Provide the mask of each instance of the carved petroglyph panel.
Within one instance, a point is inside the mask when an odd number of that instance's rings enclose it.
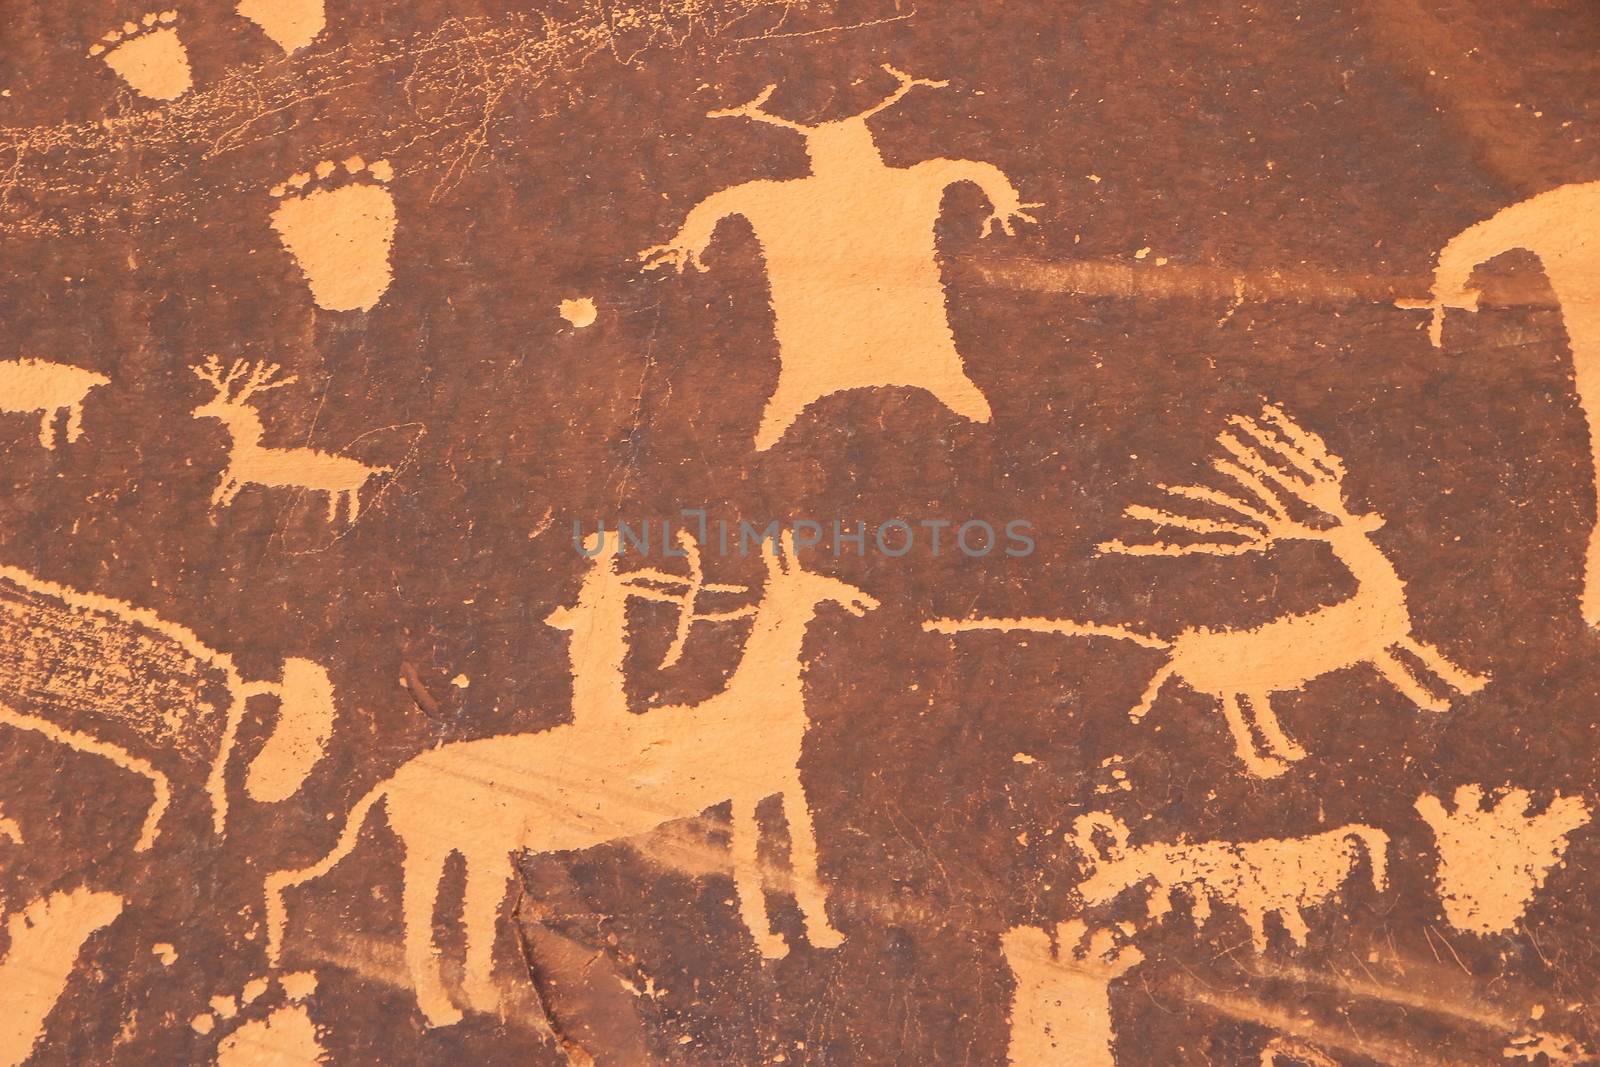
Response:
[[[225,1],[176,7],[11,0],[0,19],[0,617],[0,969],[41,952],[10,920],[75,893],[120,902],[110,922],[75,921],[13,1016],[29,1066],[176,1064],[1080,1064],[1349,1067],[1595,1062],[1600,658],[1591,612],[1596,472],[1586,356],[1600,31],[1590,3],[1147,4],[876,0]]]

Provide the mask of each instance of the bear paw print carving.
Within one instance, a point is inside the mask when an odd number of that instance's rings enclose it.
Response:
[[[260,976],[249,981],[238,995],[220,994],[210,999],[210,1011],[195,1016],[190,1027],[203,1036],[225,1030],[216,1048],[215,1067],[312,1067],[323,1062],[326,1054],[304,1002],[316,992],[316,975],[303,972],[284,974],[276,980],[281,996],[269,996],[273,981]]]
[[[138,21],[129,21],[105,34],[87,53],[91,58],[99,57],[133,89],[148,98],[165,101],[179,98],[193,86],[187,52],[176,30],[177,12],[169,11],[147,13]]]
[[[391,164],[381,160],[369,165],[359,156],[352,156],[341,164],[323,160],[312,172],[297,174],[270,191],[279,202],[271,217],[271,224],[305,276],[315,304],[328,311],[369,310],[377,304],[391,283],[390,255],[396,227],[395,199],[384,185],[394,176]]]

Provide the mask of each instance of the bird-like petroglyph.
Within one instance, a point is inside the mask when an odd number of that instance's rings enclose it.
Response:
[[[738,215],[750,221],[766,262],[781,364],[777,387],[767,404],[754,442],[758,451],[773,447],[807,407],[821,398],[847,390],[901,386],[924,389],[957,414],[981,423],[990,420],[991,406],[966,373],[948,318],[933,236],[945,189],[962,181],[977,184],[992,204],[984,229],[1012,234],[1014,223],[1034,221],[1010,179],[991,163],[936,158],[905,168],[887,166],[880,155],[867,120],[897,103],[916,86],[943,87],[946,83],[918,79],[886,66],[900,84],[885,100],[852,117],[812,125],[784,119],[764,109],[774,85],[743,106],[710,112],[710,117],[740,117],[801,133],[812,168],[807,177],[777,181],[755,181],[721,190],[694,207],[672,240],[641,253],[645,268],[698,269],[721,220]]]
[[[834,603],[859,616],[878,602],[845,581],[806,571],[789,547],[762,542],[768,578],[738,665],[721,692],[694,706],[659,706],[635,715],[620,698],[620,627],[626,626],[626,599],[634,594],[677,602],[692,619],[699,582],[653,572],[617,575],[613,552],[598,544],[579,601],[554,613],[551,623],[578,636],[603,627],[598,655],[574,645],[574,721],[545,731],[447,744],[415,757],[357,801],[333,850],[311,867],[274,873],[266,881],[269,945],[274,960],[281,955],[288,916],[285,891],[326,875],[355,849],[367,816],[381,803],[404,851],[405,952],[419,1007],[430,1025],[452,1025],[463,1017],[445,988],[433,937],[433,915],[446,862],[453,852],[464,856],[468,876],[463,918],[467,933],[465,992],[474,1009],[492,1013],[501,1001],[492,977],[497,920],[514,854],[579,850],[648,833],[670,820],[694,817],[719,804],[732,802],[735,885],[741,917],[764,957],[783,957],[789,946],[768,924],[758,849],[757,805],[770,795],[781,794],[790,832],[795,891],[812,945],[828,949],[843,941],[827,917],[810,802],[797,767],[809,722],[801,677],[805,635],[820,606]]]
[[[1217,439],[1228,456],[1213,460],[1215,471],[1244,490],[1247,498],[1204,485],[1161,486],[1178,503],[1201,504],[1226,517],[1215,518],[1141,505],[1130,505],[1125,514],[1160,530],[1175,530],[1201,539],[1130,544],[1117,540],[1102,543],[1100,552],[1129,556],[1238,555],[1269,550],[1278,543],[1300,540],[1325,544],[1358,582],[1357,591],[1343,601],[1303,614],[1286,615],[1250,629],[1188,629],[1171,640],[1119,626],[1043,618],[935,619],[924,628],[945,633],[986,630],[1029,631],[1114,638],[1170,653],[1131,715],[1137,723],[1154,707],[1162,687],[1174,678],[1219,700],[1240,760],[1255,775],[1273,778],[1306,753],[1284,733],[1271,706],[1271,694],[1295,690],[1332,671],[1365,663],[1373,666],[1415,705],[1433,711],[1446,711],[1450,705],[1422,685],[1395,652],[1400,649],[1448,685],[1468,695],[1481,689],[1488,679],[1463,670],[1413,634],[1404,582],[1371,535],[1384,524],[1381,515],[1351,512],[1343,490],[1345,467],[1319,436],[1298,426],[1279,408],[1268,405],[1259,419],[1236,415]],[[1244,711],[1247,706],[1263,742],[1259,746]]]

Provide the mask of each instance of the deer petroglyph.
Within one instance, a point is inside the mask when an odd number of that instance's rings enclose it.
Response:
[[[39,441],[47,449],[54,449],[58,439],[55,424],[62,412],[66,414],[65,439],[70,444],[81,436],[84,399],[90,390],[109,383],[109,377],[78,367],[27,358],[19,360],[0,361],[0,411],[20,413],[37,413],[40,417]]]
[[[803,570],[791,550],[763,544],[768,579],[738,665],[722,691],[697,705],[656,707],[634,715],[621,703],[620,668],[628,596],[675,601],[690,615],[701,583],[655,572],[616,574],[614,552],[598,551],[577,602],[552,614],[551,624],[573,633],[574,700],[582,705],[569,723],[541,732],[445,744],[412,759],[356,802],[334,849],[311,867],[272,874],[265,882],[270,956],[280,958],[287,921],[285,891],[327,874],[355,849],[365,819],[380,802],[403,849],[405,955],[421,1011],[430,1025],[451,1025],[463,1017],[446,992],[433,942],[434,907],[448,856],[459,852],[468,870],[463,920],[466,931],[465,992],[472,1007],[493,1012],[500,999],[492,979],[496,919],[515,854],[574,851],[650,833],[668,821],[694,817],[731,799],[734,880],[741,916],[764,956],[781,957],[788,946],[768,925],[758,853],[757,804],[780,793],[790,829],[795,891],[813,946],[834,947],[843,939],[827,920],[809,801],[797,767],[809,722],[801,678],[805,635],[820,606],[832,602],[859,616],[878,602],[849,583]]]
[[[229,505],[247,483],[267,488],[290,487],[328,494],[328,522],[336,521],[343,503],[347,522],[354,523],[360,511],[359,492],[371,477],[391,471],[389,467],[369,466],[349,457],[309,448],[272,448],[261,445],[264,428],[258,414],[249,402],[254,395],[292,383],[296,376],[275,378],[279,368],[276,364],[252,365],[239,359],[225,373],[214,355],[201,366],[191,368],[198,378],[214,387],[213,397],[193,410],[194,419],[214,418],[224,425],[230,440],[228,464],[211,499],[212,509]]]
[[[280,682],[243,680],[231,657],[206,646],[191,630],[131,604],[47,582],[17,568],[0,566],[0,692],[8,695],[0,710],[0,724],[35,732],[72,749],[109,760],[149,780],[154,794],[136,849],[144,850],[154,842],[171,794],[170,775],[155,764],[174,762],[182,768],[202,767],[216,834],[224,833],[228,803],[225,774],[248,701],[255,696],[276,696],[279,706],[275,728],[248,765],[244,789],[253,800],[269,804],[290,798],[324,754],[335,716],[334,690],[323,668],[310,660],[286,658]]]
[[[1152,526],[1201,536],[1204,540],[1139,544],[1110,541],[1099,546],[1101,552],[1133,556],[1234,555],[1266,551],[1279,542],[1300,540],[1324,543],[1356,579],[1358,590],[1343,601],[1303,614],[1284,615],[1252,629],[1188,629],[1171,640],[1118,626],[1047,618],[937,619],[924,624],[925,629],[946,633],[981,630],[1028,631],[1117,638],[1170,653],[1130,715],[1137,723],[1152,709],[1164,684],[1174,678],[1220,701],[1240,759],[1252,773],[1266,778],[1280,774],[1306,752],[1282,730],[1270,702],[1273,693],[1298,690],[1314,679],[1346,667],[1369,663],[1419,708],[1442,712],[1449,706],[1418,681],[1394,650],[1401,649],[1447,684],[1468,695],[1481,689],[1488,679],[1464,671],[1413,634],[1404,583],[1372,535],[1384,522],[1378,514],[1352,514],[1343,494],[1344,466],[1317,435],[1298,426],[1279,408],[1268,405],[1259,419],[1236,415],[1217,439],[1229,456],[1212,461],[1214,470],[1242,488],[1253,500],[1203,485],[1161,486],[1175,500],[1204,505],[1228,516],[1224,520],[1132,504],[1125,514]],[[1322,523],[1297,515],[1290,501],[1324,515]],[[1243,708],[1249,708],[1265,749],[1258,747]]]
[[[744,106],[710,112],[708,117],[740,117],[798,132],[804,137],[812,172],[801,179],[753,181],[716,192],[694,207],[672,241],[641,252],[645,268],[698,269],[720,221],[736,215],[749,220],[766,262],[781,365],[777,387],[767,404],[754,444],[758,451],[774,446],[804,409],[823,397],[846,390],[899,386],[925,389],[954,412],[979,423],[990,420],[990,404],[965,372],[948,319],[933,232],[946,188],[971,181],[989,198],[992,210],[984,229],[1011,234],[1016,221],[1033,222],[1011,181],[994,164],[937,158],[902,169],[883,162],[866,120],[898,102],[915,86],[941,87],[948,83],[916,79],[885,65],[900,85],[880,103],[850,118],[810,125],[781,118],[763,109],[777,86],[770,86]]]
[[[1249,927],[1256,952],[1268,949],[1267,916],[1275,913],[1295,945],[1304,947],[1309,931],[1302,909],[1325,904],[1353,874],[1363,849],[1371,866],[1372,885],[1379,894],[1386,889],[1388,837],[1383,831],[1355,823],[1306,837],[1238,842],[1221,841],[1191,842],[1181,837],[1176,841],[1129,846],[1127,826],[1114,816],[1094,811],[1075,820],[1072,839],[1085,858],[1089,874],[1074,890],[1088,906],[1106,905],[1135,888],[1146,888],[1149,918],[1158,919],[1168,914],[1181,895],[1189,895],[1193,920],[1201,928],[1209,922],[1218,903],[1239,909]]]
[[[1528,816],[1532,796],[1525,790],[1510,789],[1485,808],[1482,786],[1467,784],[1456,789],[1453,812],[1430,793],[1418,798],[1415,808],[1433,831],[1439,855],[1437,882],[1446,917],[1459,930],[1484,935],[1509,932],[1522,917],[1536,892],[1540,890],[1568,847],[1568,834],[1588,823],[1594,814],[1582,799],[1557,795],[1538,816]]]
[[[1439,253],[1431,301],[1405,302],[1402,306],[1431,309],[1430,339],[1435,347],[1442,347],[1446,308],[1477,312],[1481,294],[1469,285],[1475,268],[1511,250],[1522,249],[1537,255],[1560,305],[1574,368],[1575,387],[1589,430],[1593,476],[1600,494],[1600,294],[1600,181],[1565,185],[1511,205],[1453,237]],[[1580,611],[1589,626],[1600,626],[1600,522],[1598,518],[1589,537]]]

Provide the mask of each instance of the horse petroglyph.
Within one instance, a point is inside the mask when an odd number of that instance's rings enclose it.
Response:
[[[339,164],[324,160],[310,172],[297,173],[269,191],[279,202],[271,216],[271,225],[304,274],[316,305],[328,311],[366,311],[376,306],[392,282],[390,255],[398,222],[394,197],[384,184],[393,179],[393,167],[384,159],[369,164],[359,156],[350,156]]]
[[[1595,293],[1600,272],[1600,182],[1565,185],[1504,208],[1490,218],[1470,226],[1449,241],[1439,253],[1431,300],[1421,305],[1431,310],[1430,338],[1435,348],[1443,345],[1446,308],[1477,312],[1481,294],[1469,285],[1475,268],[1511,250],[1522,249],[1537,255],[1561,308],[1573,363],[1576,391],[1588,424],[1593,476],[1600,491],[1600,354],[1600,302]],[[1598,518],[1589,538],[1580,611],[1589,626],[1600,626],[1600,522]]]
[[[1240,761],[1261,778],[1279,775],[1306,752],[1284,733],[1271,706],[1272,693],[1298,690],[1313,679],[1342,668],[1369,662],[1416,706],[1432,711],[1447,711],[1449,705],[1421,685],[1394,650],[1401,649],[1462,694],[1477,693],[1488,680],[1455,666],[1436,649],[1413,636],[1403,581],[1371,535],[1384,524],[1377,514],[1353,514],[1343,495],[1344,466],[1317,435],[1298,426],[1279,408],[1268,405],[1259,420],[1237,415],[1217,439],[1229,456],[1213,460],[1213,469],[1245,490],[1253,501],[1202,484],[1160,487],[1176,500],[1206,505],[1229,516],[1222,520],[1132,504],[1125,513],[1156,528],[1200,535],[1204,540],[1139,544],[1111,541],[1100,545],[1101,552],[1132,556],[1234,555],[1266,551],[1279,542],[1301,540],[1324,543],[1357,580],[1358,590],[1345,600],[1309,613],[1282,616],[1253,629],[1189,629],[1170,640],[1117,626],[1046,618],[937,619],[924,623],[925,629],[945,633],[982,630],[1027,631],[1116,638],[1170,653],[1131,715],[1137,723],[1152,709],[1164,684],[1174,677],[1220,701]],[[1331,525],[1295,516],[1290,500],[1331,519]],[[1259,749],[1243,710],[1248,706],[1266,749]]]
[[[175,28],[177,11],[146,13],[138,22],[130,21],[108,32],[88,50],[89,57],[103,57],[106,64],[137,92],[154,100],[167,101],[180,97],[193,86],[187,52]]]
[[[1437,884],[1447,920],[1458,930],[1485,935],[1511,932],[1566,850],[1570,833],[1589,822],[1594,813],[1582,799],[1557,795],[1539,815],[1529,816],[1531,797],[1527,791],[1511,788],[1485,808],[1483,787],[1470,784],[1457,788],[1453,812],[1430,793],[1416,800],[1416,809],[1433,832],[1439,854]]]
[[[1127,827],[1115,817],[1095,811],[1075,820],[1072,839],[1086,859],[1090,874],[1075,890],[1088,906],[1109,904],[1132,889],[1145,888],[1149,916],[1154,920],[1167,914],[1181,895],[1189,895],[1193,920],[1201,928],[1211,920],[1216,903],[1239,909],[1250,930],[1256,952],[1268,949],[1267,915],[1276,914],[1294,944],[1304,948],[1309,931],[1302,909],[1325,904],[1354,873],[1363,850],[1371,866],[1372,885],[1379,894],[1385,890],[1389,839],[1383,831],[1361,825],[1347,825],[1306,837],[1238,842],[1221,841],[1191,842],[1181,837],[1176,841],[1129,846]]]
[[[1115,1067],[1115,1037],[1109,1005],[1109,986],[1145,959],[1136,947],[1123,943],[1116,928],[1091,928],[1079,918],[1057,924],[1054,935],[1032,925],[1012,928],[1001,937],[1002,948],[1014,979],[1008,1061],[1014,1067],[1053,1067],[1064,1063],[1077,1067]]]
[[[19,360],[0,361],[0,411],[38,414],[40,418],[39,441],[47,449],[54,449],[58,440],[56,423],[62,412],[66,414],[65,441],[74,443],[82,434],[83,403],[88,391],[111,382],[107,376],[78,367],[27,358]]]
[[[263,695],[276,697],[280,706],[275,730],[249,764],[245,791],[263,804],[289,798],[321,758],[335,715],[333,687],[322,667],[306,659],[285,659],[281,682],[243,680],[229,655],[207,648],[192,631],[133,605],[44,581],[16,568],[0,566],[0,689],[16,707],[0,705],[0,723],[37,732],[61,744],[111,761],[150,780],[155,794],[137,847],[144,849],[154,841],[169,795],[168,777],[156,764],[204,768],[216,833],[224,832],[228,800],[224,775],[249,698]]]
[[[230,440],[228,464],[211,499],[213,509],[231,504],[244,485],[251,484],[269,488],[290,487],[328,494],[327,516],[330,523],[337,520],[342,502],[348,523],[354,523],[360,512],[359,492],[372,476],[389,472],[392,468],[366,465],[352,458],[309,448],[272,448],[261,445],[264,429],[258,413],[249,403],[251,396],[296,382],[295,375],[277,379],[278,364],[251,364],[237,359],[225,373],[214,355],[201,366],[191,368],[196,376],[213,387],[213,397],[193,410],[194,419],[214,418],[224,425]]]
[[[742,919],[763,955],[774,958],[787,953],[787,943],[769,929],[758,853],[757,804],[780,793],[790,830],[794,888],[812,945],[829,949],[843,940],[827,918],[809,801],[797,767],[809,722],[801,677],[805,635],[820,606],[832,602],[859,616],[878,602],[847,582],[803,570],[791,548],[762,543],[768,578],[737,668],[721,692],[694,706],[660,706],[635,715],[619,702],[617,628],[625,625],[625,598],[633,591],[652,599],[670,598],[692,614],[698,582],[669,576],[659,583],[687,590],[682,595],[652,588],[652,573],[614,576],[614,553],[597,549],[592,574],[575,605],[557,610],[551,622],[577,636],[604,626],[597,654],[573,645],[575,703],[597,706],[576,710],[572,722],[541,732],[446,744],[414,758],[356,802],[334,849],[312,867],[272,874],[265,882],[270,957],[281,956],[287,920],[285,891],[327,874],[355,849],[365,819],[380,802],[404,852],[405,954],[420,1008],[431,1026],[452,1025],[463,1017],[446,991],[433,941],[433,915],[446,862],[453,852],[464,856],[467,874],[463,921],[466,929],[465,993],[474,1009],[492,1013],[500,1002],[492,976],[496,921],[515,854],[580,850],[649,833],[668,821],[698,816],[711,807],[732,801],[735,886]]]
[[[240,0],[236,9],[239,15],[257,24],[265,34],[287,53],[291,53],[312,43],[326,26],[325,0]]]
[[[941,87],[948,83],[913,78],[886,65],[900,85],[882,102],[852,117],[813,125],[787,120],[763,109],[777,86],[769,86],[747,105],[710,112],[708,117],[740,117],[801,133],[813,170],[807,177],[777,181],[755,181],[716,192],[696,206],[671,241],[640,253],[646,268],[698,269],[721,219],[741,215],[750,222],[766,262],[782,369],[754,440],[757,451],[776,445],[803,410],[819,399],[844,390],[911,386],[931,393],[954,412],[981,423],[992,416],[987,400],[966,374],[948,319],[933,236],[945,189],[962,181],[977,184],[992,203],[984,231],[1011,234],[1016,221],[1033,222],[1011,181],[991,163],[935,158],[904,169],[883,162],[866,120],[898,102],[915,86]]]

